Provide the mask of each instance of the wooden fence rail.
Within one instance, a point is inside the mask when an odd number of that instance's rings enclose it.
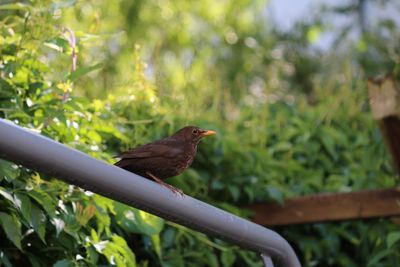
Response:
[[[400,188],[390,188],[392,189],[369,190],[347,193],[341,193],[321,194],[290,199],[286,200],[283,204],[273,203],[267,204],[263,203],[253,204],[245,207],[255,212],[251,219],[255,222],[267,226],[288,225],[293,224],[310,223],[331,221],[357,219],[377,217],[400,216]]]

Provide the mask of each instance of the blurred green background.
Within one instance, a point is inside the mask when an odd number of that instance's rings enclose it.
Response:
[[[398,77],[400,62],[399,22],[388,16],[373,17],[368,10],[400,14],[397,1],[349,0],[310,6],[303,18],[288,27],[280,27],[286,18],[274,19],[270,1],[263,0],[186,1],[180,0],[109,0],[14,1],[0,0],[0,116],[110,163],[118,152],[168,135],[185,125],[191,124],[218,131],[218,136],[203,141],[193,166],[182,175],[168,181],[188,194],[241,216],[248,216],[249,212],[238,207],[255,202],[282,202],[285,198],[324,192],[349,192],[364,189],[395,187],[398,181],[376,123],[370,113],[366,85],[367,77],[392,72]],[[167,221],[0,159],[0,266],[238,266],[262,266],[258,255]],[[304,266],[396,266],[400,261],[400,228],[389,219],[379,219],[311,224],[276,228],[294,247]],[[346,18],[344,23],[337,23],[337,18]]]

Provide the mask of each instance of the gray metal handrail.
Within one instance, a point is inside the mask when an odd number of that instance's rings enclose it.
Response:
[[[0,119],[0,157],[4,158],[27,167],[50,175],[80,187],[127,204],[196,230],[228,241],[247,249],[253,250],[261,253],[265,266],[272,266],[270,256],[275,265],[287,267],[301,267],[300,263],[293,250],[286,240],[275,232],[256,224],[188,196],[182,197],[174,194],[169,190],[153,182],[134,174],[96,159],[31,131],[15,125],[8,121]]]

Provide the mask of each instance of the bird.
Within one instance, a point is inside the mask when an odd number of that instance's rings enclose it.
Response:
[[[192,164],[197,152],[197,146],[203,137],[216,134],[216,132],[211,130],[205,130],[195,126],[187,126],[175,132],[172,136],[157,140],[153,142],[139,146],[122,153],[118,156],[120,160],[114,164],[116,166],[146,178],[150,179],[167,188],[175,194],[179,194],[183,195],[182,191],[164,182],[165,179],[179,175]]]

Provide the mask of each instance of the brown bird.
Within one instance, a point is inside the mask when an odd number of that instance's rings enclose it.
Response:
[[[197,151],[197,145],[204,136],[212,135],[216,133],[216,132],[209,130],[204,130],[198,127],[192,126],[186,126],[178,131],[170,137],[165,138],[143,145],[122,153],[120,156],[121,160],[115,163],[116,166],[152,180],[168,188],[174,193],[179,193],[183,195],[182,191],[162,181],[163,180],[180,174],[192,164]]]

